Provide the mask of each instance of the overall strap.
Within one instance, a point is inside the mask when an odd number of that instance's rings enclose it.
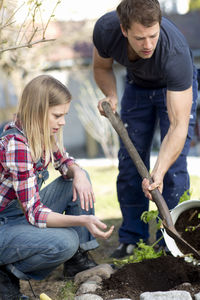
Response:
[[[14,133],[21,134],[23,136],[24,136],[22,132],[18,129],[15,127],[12,128],[5,131],[0,134],[0,138],[1,138],[7,135],[12,134],[16,134]]]

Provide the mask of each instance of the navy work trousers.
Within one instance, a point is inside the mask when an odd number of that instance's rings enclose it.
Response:
[[[132,83],[127,81],[121,104],[121,117],[124,124],[132,141],[148,170],[150,169],[150,154],[153,137],[155,131],[156,123],[159,122],[161,143],[167,132],[169,127],[169,122],[166,104],[166,89],[146,89],[139,87]],[[147,243],[149,235],[147,224],[140,220],[141,214],[149,209],[149,201],[144,195],[141,186],[142,180],[135,167],[132,160],[121,140],[120,143],[120,148],[118,156],[119,162],[119,172],[117,180],[117,187],[118,199],[122,213],[123,221],[119,231],[119,239],[120,243],[135,244],[141,239]],[[166,174],[164,178],[164,183],[163,196],[170,210],[178,204],[180,198],[186,190],[190,188],[189,175],[187,169],[187,158],[194,129],[196,115],[197,85],[196,77],[193,81],[193,103],[191,111],[188,133],[185,145],[179,157]]]

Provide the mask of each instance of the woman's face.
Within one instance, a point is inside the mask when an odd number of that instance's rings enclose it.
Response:
[[[67,115],[70,107],[70,102],[69,102],[65,104],[62,104],[50,107],[49,110],[49,121],[50,135],[52,135],[58,132],[59,129],[65,125],[65,115]]]

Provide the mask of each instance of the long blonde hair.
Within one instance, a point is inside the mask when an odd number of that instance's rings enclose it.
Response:
[[[50,135],[49,121],[48,116],[48,112],[50,107],[58,105],[67,103],[71,101],[71,95],[66,86],[59,81],[53,77],[48,75],[40,75],[29,82],[25,87],[20,100],[17,115],[20,121],[25,134],[27,138],[33,160],[36,162],[43,156],[45,150],[45,160],[46,162],[53,158],[52,151],[53,153],[53,144],[55,144],[55,137]],[[56,136],[56,142],[60,151],[63,152],[62,128]]]

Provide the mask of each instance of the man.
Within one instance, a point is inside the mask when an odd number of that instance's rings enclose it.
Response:
[[[109,101],[113,111],[116,111],[118,102],[115,76],[113,70],[114,60],[127,68],[127,75],[124,92],[121,102],[121,117],[127,128],[129,135],[148,169],[150,168],[150,153],[152,140],[157,120],[159,121],[161,140],[161,144],[157,160],[151,173],[154,183],[150,185],[147,179],[142,181],[122,142],[120,144],[119,157],[119,174],[117,180],[117,192],[123,219],[119,232],[119,247],[113,252],[112,257],[119,258],[131,253],[137,242],[141,239],[148,242],[148,226],[140,220],[141,213],[148,210],[149,201],[151,197],[150,190],[157,187],[163,195],[170,210],[175,207],[183,193],[189,189],[189,178],[186,160],[189,149],[195,122],[197,91],[196,69],[193,63],[192,54],[184,37],[173,23],[162,16],[158,0],[122,0],[115,11],[105,14],[96,23],[93,34],[94,48],[93,67],[95,80],[106,97],[98,103],[99,112],[103,115],[102,101]]]

